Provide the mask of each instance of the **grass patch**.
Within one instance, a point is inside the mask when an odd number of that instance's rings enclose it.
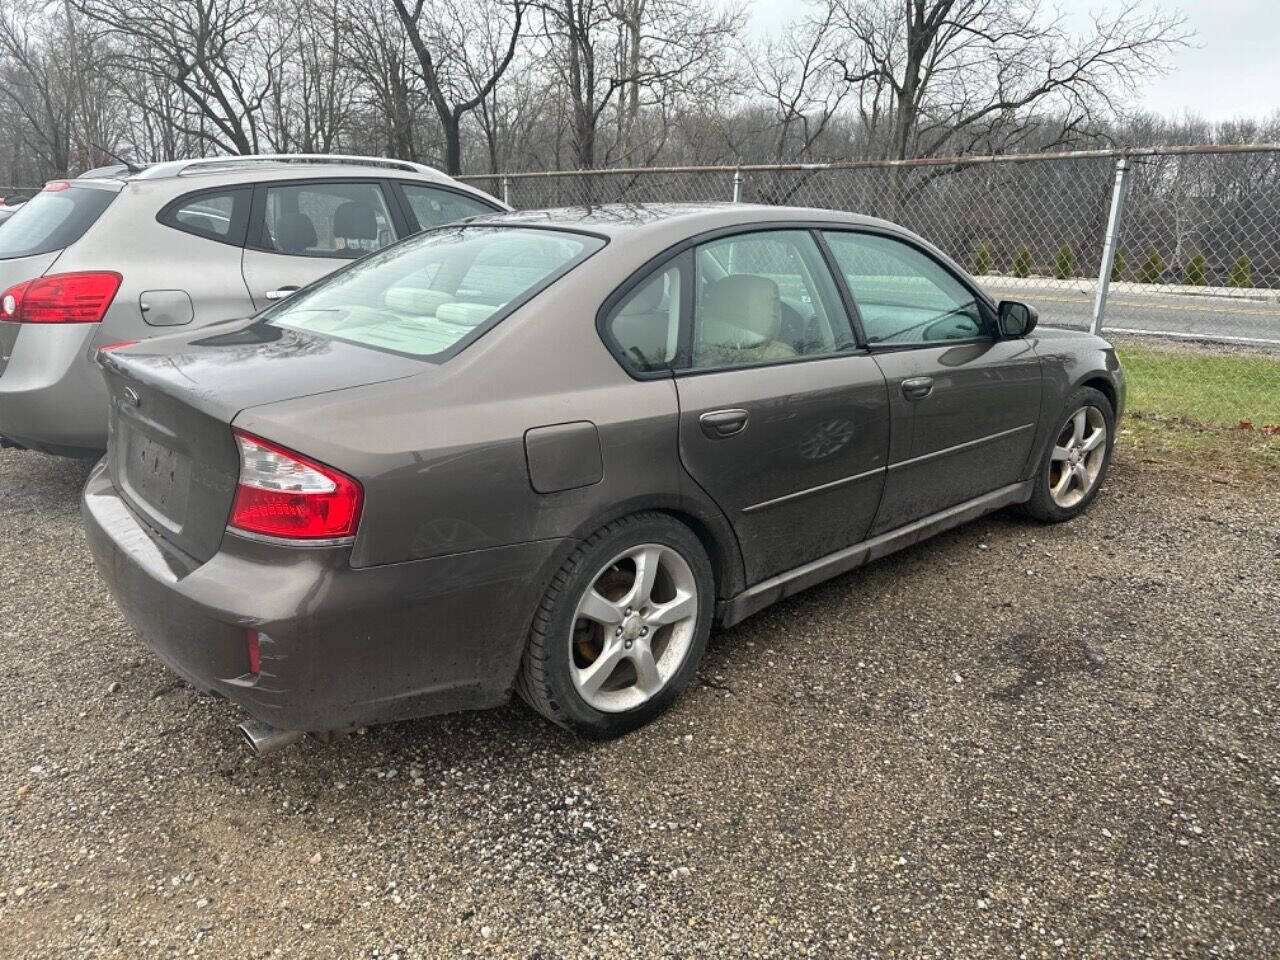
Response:
[[[1212,426],[1140,413],[1124,417],[1119,427],[1120,456],[1148,463],[1171,464],[1211,478],[1245,481],[1263,481],[1273,490],[1280,467],[1280,436],[1269,435],[1257,429],[1240,429]]]
[[[1125,371],[1128,388],[1128,410],[1134,413],[1211,425],[1235,427],[1244,420],[1256,427],[1280,424],[1280,357],[1244,352],[1208,352],[1194,347],[1131,345],[1117,345],[1117,351]]]

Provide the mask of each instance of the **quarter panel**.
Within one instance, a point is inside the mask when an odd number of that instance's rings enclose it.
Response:
[[[575,286],[557,284],[444,364],[421,363],[422,373],[409,379],[246,409],[237,417],[236,424],[357,476],[365,487],[365,503],[352,559],[355,566],[373,566],[526,541],[578,535],[582,527],[622,502],[680,501],[682,479],[676,448],[677,398],[671,379],[637,382],[626,376],[597,337],[591,322],[599,302]],[[592,485],[541,494],[531,485],[524,438],[528,430],[587,420],[598,430],[602,479]]]

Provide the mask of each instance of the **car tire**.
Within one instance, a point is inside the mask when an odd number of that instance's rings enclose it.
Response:
[[[1040,460],[1030,499],[1021,507],[1025,513],[1042,522],[1055,523],[1070,520],[1089,508],[1106,478],[1115,439],[1115,415],[1111,403],[1103,393],[1091,387],[1080,387],[1068,397]],[[1103,431],[1099,440],[1097,431]]]
[[[577,734],[594,739],[609,739],[637,729],[663,712],[689,684],[704,653],[714,613],[715,580],[707,552],[691,530],[664,513],[641,513],[610,522],[580,544],[555,574],[535,614],[516,685],[520,697],[542,716]]]

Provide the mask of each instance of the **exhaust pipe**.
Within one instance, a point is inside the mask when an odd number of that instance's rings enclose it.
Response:
[[[299,740],[305,735],[304,731],[294,730],[281,730],[261,721],[251,720],[238,725],[238,730],[256,756],[261,757],[287,746]]]

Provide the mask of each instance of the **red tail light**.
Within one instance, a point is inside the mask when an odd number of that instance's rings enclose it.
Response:
[[[244,531],[291,539],[337,539],[354,535],[358,522],[362,501],[362,488],[356,480],[332,468],[239,430],[235,430],[241,461],[239,479],[230,519],[230,526]]]
[[[122,281],[121,275],[113,272],[84,272],[50,275],[15,285],[0,295],[0,321],[35,323],[96,323],[101,321],[114,298]]]
[[[255,676],[260,674],[261,663],[260,640],[260,635],[258,631],[253,629],[247,629],[246,634],[247,658],[249,668],[248,672]]]

